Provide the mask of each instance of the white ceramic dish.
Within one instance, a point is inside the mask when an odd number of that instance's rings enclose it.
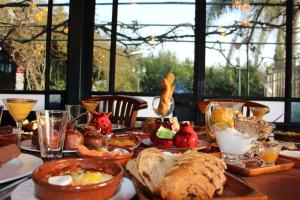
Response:
[[[4,164],[0,167],[0,184],[17,179],[31,174],[34,170],[36,168],[42,164],[43,162],[41,159],[35,156],[28,154],[21,153],[18,157],[11,160]]]
[[[14,189],[11,195],[11,200],[25,200],[23,199],[30,200],[39,200],[35,197],[34,192],[34,184],[32,180],[32,179],[29,180],[24,182]],[[128,200],[134,197],[136,193],[135,188],[132,182],[132,181],[127,178],[124,177],[122,181],[121,186],[118,192],[112,197],[108,200]]]
[[[32,144],[32,143],[31,139],[27,140],[23,140],[21,143],[21,149],[33,152],[40,152],[40,150],[36,148],[36,146]],[[78,150],[63,150],[63,153],[73,153],[77,151]]]

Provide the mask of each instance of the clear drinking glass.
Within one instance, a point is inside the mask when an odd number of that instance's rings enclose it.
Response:
[[[43,159],[50,160],[60,158],[62,157],[63,150],[66,131],[67,124],[68,120],[68,112],[66,111],[54,110],[45,110],[41,111],[37,111],[36,114],[38,125],[38,129],[39,141],[41,156]]]
[[[0,126],[1,124],[2,117],[3,111],[3,107],[4,106],[0,105]]]
[[[71,120],[77,117],[78,115],[79,117],[80,111],[80,105],[73,105],[67,104],[69,105],[65,105],[65,109],[68,113],[68,120]],[[76,121],[75,120],[74,125],[77,125],[78,123],[78,121]]]
[[[22,130],[22,122],[26,119],[28,115],[31,111],[37,102],[38,101],[33,99],[15,98],[5,98],[7,99],[3,99],[3,101],[9,112],[15,121],[17,126],[17,146],[20,147],[21,138]]]
[[[173,97],[172,96],[169,103],[164,105],[164,104],[161,103],[161,98],[160,96],[156,96],[153,98],[152,105],[153,111],[159,116],[161,117],[161,121],[163,122],[165,117],[169,115],[174,111],[174,107],[175,105]],[[163,108],[159,107],[163,105]]]

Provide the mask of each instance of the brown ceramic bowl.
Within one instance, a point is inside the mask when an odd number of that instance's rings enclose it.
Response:
[[[86,154],[82,152],[77,151],[77,154],[81,157],[88,158],[92,158],[103,161],[109,161],[117,163],[125,167],[126,163],[132,158],[133,154],[133,150],[129,149],[122,148],[118,147],[115,147],[121,149],[122,149],[127,151],[128,153],[122,155],[114,156],[94,156]]]
[[[104,162],[100,160],[87,158],[71,158],[69,159],[63,159],[45,163],[34,171],[32,177],[35,187],[35,196],[40,199],[46,200],[50,199],[63,200],[75,199],[80,200],[94,199],[98,199],[102,200],[107,199],[114,195],[119,189],[122,179],[124,173],[123,169],[119,164],[111,162]],[[83,169],[94,169],[98,170],[100,169],[105,173],[115,176],[110,180],[97,184],[88,185],[80,186],[60,186],[49,184],[45,177],[46,175],[55,171],[67,170],[67,168],[76,166],[80,167]]]

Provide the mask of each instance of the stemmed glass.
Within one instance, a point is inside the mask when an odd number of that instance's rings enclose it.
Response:
[[[92,118],[92,112],[95,111],[95,110],[99,104],[99,101],[87,100],[82,100],[81,102],[82,108],[83,106],[86,110],[87,116],[87,123],[89,123]]]
[[[261,119],[262,119],[264,115],[270,112],[270,109],[267,107],[250,107],[250,109],[253,114],[253,116],[255,116]]]
[[[2,99],[10,114],[12,116],[16,123],[17,127],[17,146],[20,147],[21,138],[22,130],[22,123],[27,117],[30,112],[37,102],[38,101],[33,99],[15,98],[4,98],[6,99]]]
[[[161,99],[160,96],[156,96],[153,98],[152,105],[153,111],[159,116],[161,117],[161,121],[164,122],[164,118],[169,115],[174,111],[174,105],[175,105],[173,97],[171,97],[169,104],[163,106],[166,106],[164,110],[159,109],[159,106],[161,102],[160,103]]]

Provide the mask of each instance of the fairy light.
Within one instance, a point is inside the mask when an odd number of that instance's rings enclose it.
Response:
[[[243,11],[248,11],[250,8],[250,4],[248,3],[243,3],[242,6],[241,6]]]
[[[249,20],[246,19],[242,21],[242,26],[244,27],[248,27],[250,23]]]
[[[240,7],[241,6],[241,2],[237,0],[238,1],[235,1],[231,4],[235,7]]]
[[[68,34],[68,27],[64,27],[63,32],[66,34]]]
[[[30,2],[28,5],[29,8],[33,9],[37,8],[37,6],[34,2]]]
[[[153,34],[149,37],[152,39],[149,40],[149,44],[152,45],[155,43],[156,39],[156,35],[154,34]]]
[[[131,6],[135,8],[137,5],[136,0],[132,0],[131,5]]]

